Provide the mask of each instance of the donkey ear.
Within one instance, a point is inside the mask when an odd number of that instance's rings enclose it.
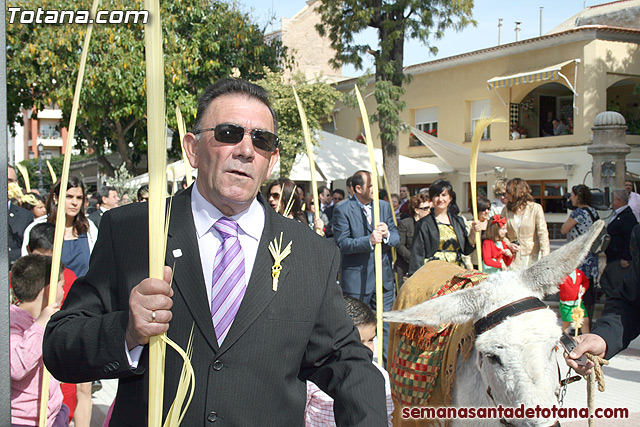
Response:
[[[404,310],[383,313],[383,319],[386,321],[400,323],[408,323],[421,326],[442,324],[449,323],[459,324],[464,323],[474,318],[480,310],[481,306],[486,299],[487,289],[483,286],[477,286],[475,287],[454,292],[450,294],[429,300]]]
[[[597,239],[605,225],[603,220],[599,220],[592,225],[588,231],[577,239],[565,245],[541,259],[525,270],[521,271],[519,274],[521,281],[535,292],[542,296],[557,293],[559,285],[565,277],[579,266],[588,254],[593,242]]]

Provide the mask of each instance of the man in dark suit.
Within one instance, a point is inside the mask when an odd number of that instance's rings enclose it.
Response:
[[[109,186],[110,187],[105,187],[99,192],[100,204],[99,208],[87,217],[99,228],[102,217],[105,212],[118,206],[120,199],[116,188]]]
[[[391,248],[399,244],[400,238],[392,217],[390,205],[384,201],[380,201],[380,223],[373,227],[373,208],[372,204],[373,196],[371,173],[366,171],[357,171],[352,178],[352,184],[355,192],[355,196],[334,209],[333,228],[335,242],[340,249],[342,255],[341,272],[341,284],[344,294],[357,298],[368,304],[375,310],[378,297],[375,293],[375,268],[374,245],[382,242],[383,262],[383,307],[385,311],[391,310],[395,299],[394,275],[392,265]],[[383,340],[385,355],[388,342],[388,324],[385,324]]]
[[[275,213],[258,193],[278,159],[276,118],[263,88],[239,79],[225,79],[208,88],[200,98],[194,131],[184,137],[185,150],[191,165],[199,171],[195,185],[173,197],[165,263],[174,270],[171,287],[171,268],[165,267],[165,280],[148,279],[148,203],[135,203],[105,213],[88,274],[74,283],[61,312],[52,317],[44,336],[44,363],[57,379],[76,382],[102,378],[120,378],[110,426],[147,426],[148,364],[147,344],[150,336],[164,332],[184,349],[193,329],[193,365],[196,379],[195,394],[181,425],[196,426],[290,426],[304,424],[306,380],[312,381],[334,398],[337,425],[386,426],[384,384],[348,315],[336,279],[339,259],[337,249],[303,225]],[[164,406],[165,415],[178,383],[183,360],[167,347]],[[217,321],[216,301],[227,296],[215,286],[231,284],[230,307],[239,300],[239,307],[228,328]],[[267,245],[281,237],[283,249],[291,242],[291,253],[283,260],[277,283],[272,276],[274,262]],[[225,281],[218,268],[233,264],[232,280]],[[221,223],[231,231],[219,230]],[[225,263],[229,256],[237,263]],[[231,240],[234,253],[226,245]]]
[[[630,251],[632,256],[631,271],[625,277],[620,286],[611,297],[607,298],[602,315],[595,323],[591,333],[581,335],[575,338],[579,344],[570,355],[565,355],[566,364],[584,376],[590,373],[594,365],[590,360],[586,365],[578,365],[574,359],[578,359],[586,352],[609,359],[628,347],[629,343],[640,335],[640,226],[635,226],[630,234]]]
[[[33,220],[33,214],[27,210],[21,207],[16,205],[13,201],[9,200],[8,205],[8,245],[9,265],[13,264],[21,255],[21,251],[25,229]],[[18,183],[17,175],[15,170],[12,166],[8,166],[8,183]]]
[[[614,211],[607,227],[607,232],[611,237],[610,243],[605,251],[607,258],[607,264],[614,262],[620,262],[624,268],[628,267],[631,259],[630,247],[629,246],[631,232],[634,226],[638,223],[632,210],[628,205],[628,193],[624,190],[614,190],[612,193],[612,207]]]

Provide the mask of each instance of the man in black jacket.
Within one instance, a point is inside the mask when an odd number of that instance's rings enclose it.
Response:
[[[148,203],[136,203],[105,212],[87,275],[75,281],[61,311],[55,314],[47,326],[43,344],[44,364],[60,381],[81,382],[101,378],[120,378],[110,426],[147,426],[148,371],[148,338],[163,332],[184,349],[193,333],[193,355],[191,362],[196,377],[195,393],[181,425],[190,426],[291,426],[304,424],[306,381],[311,381],[335,399],[336,425],[370,427],[387,425],[383,378],[371,362],[371,351],[364,347],[346,309],[336,278],[339,265],[339,252],[331,243],[315,234],[305,225],[277,214],[258,193],[278,160],[277,122],[264,89],[241,79],[225,79],[206,89],[200,98],[194,131],[184,135],[185,150],[191,165],[199,170],[195,184],[173,197],[167,241],[165,279],[148,279]],[[180,379],[182,359],[167,347],[165,367],[164,412],[168,410]],[[278,238],[284,248],[291,243],[291,253],[280,262],[279,276],[273,277],[275,261],[268,247]],[[220,311],[228,300],[226,307],[239,307],[230,316]]]
[[[607,257],[607,264],[618,261],[624,268],[628,267],[631,259],[631,255],[629,246],[631,231],[636,224],[638,223],[632,210],[628,205],[628,195],[625,190],[614,190],[612,193],[612,207],[614,211],[607,227],[607,233],[611,236],[611,240],[605,252]]]

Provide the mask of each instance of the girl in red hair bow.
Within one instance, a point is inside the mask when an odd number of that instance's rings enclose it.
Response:
[[[513,260],[513,254],[508,248],[506,239],[507,231],[507,219],[499,215],[495,215],[489,220],[489,224],[485,233],[482,247],[483,271],[487,273],[493,273],[506,270]]]

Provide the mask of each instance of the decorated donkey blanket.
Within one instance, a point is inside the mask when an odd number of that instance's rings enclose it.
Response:
[[[431,420],[433,421],[402,419],[402,407],[427,406],[436,407],[449,406],[451,402],[451,392],[455,378],[456,364],[459,354],[466,358],[470,355],[475,337],[471,321],[461,325],[442,324],[435,327],[425,327],[394,323],[390,324],[388,367],[395,410],[394,408],[393,426],[430,425],[446,425],[445,420]],[[441,261],[431,261],[418,270],[403,284],[392,310],[400,310],[408,308],[427,300],[448,294],[457,290],[474,286],[486,278],[487,274],[474,270],[465,270],[459,266]]]

